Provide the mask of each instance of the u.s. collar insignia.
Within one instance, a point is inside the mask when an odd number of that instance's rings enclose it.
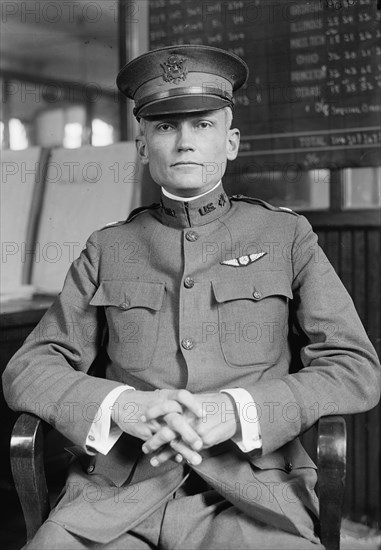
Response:
[[[220,262],[222,265],[226,265],[236,267],[245,267],[256,261],[262,257],[267,253],[265,252],[261,252],[259,253],[246,255],[236,258],[229,260],[222,261]]]
[[[167,61],[160,65],[162,66],[164,72],[162,76],[164,81],[169,83],[178,84],[186,79],[187,73],[188,72],[184,65],[185,59],[174,54],[173,54],[168,57]]]

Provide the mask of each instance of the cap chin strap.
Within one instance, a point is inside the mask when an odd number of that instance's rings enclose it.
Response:
[[[194,95],[208,97],[213,96],[227,101],[232,107],[234,104],[234,100],[232,95],[220,88],[214,87],[204,87],[193,86],[191,87],[182,87],[169,90],[164,92],[160,92],[146,96],[141,100],[136,102],[136,106],[133,110],[133,114],[137,117],[139,112],[142,108],[162,100],[173,97],[186,96],[186,95],[190,96]]]

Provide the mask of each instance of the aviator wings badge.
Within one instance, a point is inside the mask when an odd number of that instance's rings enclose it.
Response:
[[[261,252],[259,253],[246,255],[236,258],[229,260],[222,261],[220,262],[222,265],[226,265],[236,267],[245,267],[256,261],[262,257],[267,253],[265,252]]]

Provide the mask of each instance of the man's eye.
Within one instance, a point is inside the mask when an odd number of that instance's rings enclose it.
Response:
[[[159,124],[157,128],[161,131],[166,132],[172,129],[172,125],[171,125],[167,123],[161,123],[163,124]]]
[[[208,121],[201,121],[198,123],[198,127],[202,128],[203,129],[211,127],[213,125]]]

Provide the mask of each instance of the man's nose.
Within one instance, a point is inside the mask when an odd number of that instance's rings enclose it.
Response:
[[[187,123],[179,124],[177,136],[177,148],[179,151],[186,150],[195,150],[194,134],[191,125]]]

